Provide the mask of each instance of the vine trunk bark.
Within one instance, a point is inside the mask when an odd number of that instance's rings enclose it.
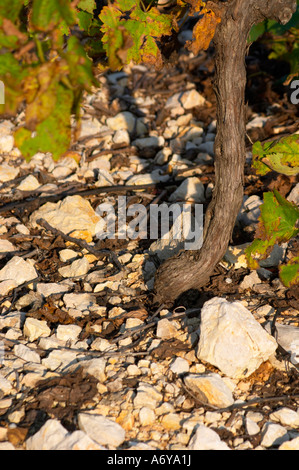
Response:
[[[215,158],[215,185],[211,202],[206,212],[203,236],[203,245],[199,251],[183,251],[163,263],[157,270],[155,280],[155,300],[166,305],[172,305],[181,294],[191,289],[198,289],[208,282],[218,262],[223,258],[231,238],[236,219],[243,200],[243,185],[245,157],[245,97],[246,75],[245,57],[248,46],[247,39],[252,26],[266,18],[270,18],[285,24],[290,20],[297,7],[296,0],[229,0],[224,5],[221,23],[217,27],[214,38],[215,52],[215,72],[214,87],[217,103],[217,131],[214,150]]]

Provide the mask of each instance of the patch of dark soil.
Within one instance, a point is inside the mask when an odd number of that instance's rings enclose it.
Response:
[[[73,372],[57,377],[51,378],[42,381],[35,386],[30,402],[25,404],[25,417],[20,424],[24,427],[28,428],[28,437],[37,432],[47,419],[54,418],[61,420],[63,425],[70,430],[74,430],[74,419],[77,413],[87,404],[94,403],[93,399],[98,393],[97,386],[98,380],[94,377],[83,373],[82,367]]]

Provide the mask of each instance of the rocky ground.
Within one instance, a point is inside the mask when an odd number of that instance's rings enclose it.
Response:
[[[181,247],[179,242],[145,239],[100,240],[97,235],[102,227],[96,208],[104,202],[116,205],[120,196],[126,196],[127,206],[138,203],[147,207],[164,202],[201,203],[206,208],[213,190],[213,143],[215,136],[215,101],[212,90],[213,63],[208,52],[195,57],[181,50],[177,63],[160,72],[141,66],[126,67],[123,72],[100,76],[101,88],[85,98],[82,108],[82,127],[80,137],[60,161],[54,162],[50,154],[36,154],[28,164],[14,145],[12,131],[25,120],[23,111],[14,119],[0,121],[0,449],[128,449],[132,450],[269,449],[299,449],[299,351],[298,292],[296,288],[286,289],[278,279],[278,264],[298,253],[298,239],[277,248],[258,271],[248,271],[243,250],[253,239],[263,192],[275,188],[290,200],[298,203],[298,186],[295,179],[272,173],[260,179],[250,167],[252,142],[298,131],[298,110],[289,101],[286,91],[275,87],[275,67],[261,56],[261,51],[252,50],[248,60],[248,149],[245,176],[245,196],[229,249],[210,281],[200,292],[184,296],[171,310],[153,303],[152,289],[155,271],[160,262]],[[255,72],[265,66],[266,79]]]

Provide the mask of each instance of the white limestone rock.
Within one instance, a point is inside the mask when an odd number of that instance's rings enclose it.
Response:
[[[127,130],[125,129],[120,129],[116,131],[113,137],[113,142],[117,144],[121,144],[130,145],[130,136]]]
[[[56,332],[56,336],[58,340],[67,341],[69,340],[74,341],[78,339],[78,337],[82,330],[82,328],[78,325],[70,324],[72,325],[58,325]]]
[[[13,280],[18,286],[24,283],[34,279],[38,277],[38,275],[35,269],[30,260],[24,260],[22,257],[14,256],[2,269],[0,272],[0,281],[9,280]]]
[[[262,436],[261,445],[268,448],[268,447],[277,446],[281,444],[286,441],[290,440],[290,437],[288,432],[286,428],[278,424],[273,423],[269,422],[266,422],[263,427],[262,430]]]
[[[291,362],[295,365],[299,364],[299,328],[291,325],[283,325],[278,323],[274,326],[276,327],[277,337],[276,336],[277,341],[285,350],[291,354]],[[271,329],[271,323],[269,322],[265,325],[265,329],[270,333]]]
[[[77,363],[77,353],[73,351],[56,349],[52,351],[51,350],[50,354],[41,361],[43,366],[44,366],[48,369],[54,371],[59,370],[59,368],[64,369],[73,365]]]
[[[170,321],[166,318],[162,318],[164,319],[159,320],[157,324],[156,336],[159,338],[164,339],[164,340],[174,338],[178,333],[180,329],[180,326],[178,322],[174,321]]]
[[[299,183],[296,184],[296,185],[291,191],[287,198],[287,200],[294,203],[298,206],[299,204]]]
[[[33,175],[29,175],[18,185],[17,189],[23,191],[33,191],[40,187],[40,184],[36,177]]]
[[[0,239],[0,254],[4,252],[12,252],[16,250],[16,247],[8,240],[4,239]]]
[[[142,426],[146,426],[151,425],[155,422],[156,418],[154,410],[151,409],[151,408],[144,406],[139,411],[139,421],[141,425]]]
[[[132,144],[142,150],[142,149],[150,147],[155,147],[159,148],[164,146],[165,140],[162,136],[148,136],[150,137],[139,138],[133,141]]]
[[[220,438],[217,433],[213,430],[201,424],[199,424],[193,436],[190,441],[188,446],[188,450],[230,450],[226,443],[222,442]]]
[[[59,283],[39,283],[36,285],[36,289],[38,293],[39,293],[45,297],[45,298],[53,294],[61,294],[69,291],[72,287],[71,285],[66,283],[67,282],[61,282]]]
[[[240,289],[244,290],[249,289],[250,289],[256,284],[262,283],[258,275],[257,271],[253,271],[248,275],[246,275],[240,284]]]
[[[261,213],[260,211],[260,207],[263,203],[262,199],[258,196],[257,195],[253,195],[249,197],[245,196],[244,199],[243,203],[237,218],[238,221],[245,225],[250,225],[258,222],[258,219]]]
[[[126,185],[143,185],[166,181],[169,179],[169,175],[165,175],[160,172],[160,170],[155,170],[151,173],[149,173],[137,174],[130,177],[126,180]]]
[[[38,227],[37,221],[40,217],[44,219],[53,227],[60,230],[64,233],[74,237],[84,239],[88,242],[90,242],[95,234],[95,228],[100,219],[88,201],[79,195],[72,196],[69,196],[61,201],[54,203],[49,202],[45,204],[31,215],[30,222],[33,227]]]
[[[174,373],[177,374],[181,374],[189,372],[189,364],[187,360],[183,358],[179,357],[177,357],[172,363],[170,366],[170,370]]]
[[[290,427],[295,429],[299,429],[299,409],[297,412],[289,408],[285,407],[283,407],[270,414],[269,418],[273,421],[279,422],[281,425]]]
[[[229,302],[221,298],[215,297],[204,304],[201,313],[201,323],[199,331],[198,329],[199,340],[197,352],[197,357],[219,368],[223,373],[232,378],[244,378],[252,374],[261,364],[272,356],[277,348],[277,344],[274,338],[266,332],[260,324],[255,320],[250,311],[243,306],[240,302]]]
[[[215,373],[209,374],[191,374],[185,377],[184,381],[186,385],[194,394],[198,396],[200,400],[206,403],[219,408],[225,408],[232,405],[234,403],[234,399],[231,390],[221,377]]]
[[[99,415],[90,413],[79,413],[78,418],[78,422],[79,428],[85,432],[91,439],[101,445],[106,446],[111,446],[116,448],[122,444],[125,439],[125,431],[119,424],[104,416]]]
[[[8,395],[12,392],[14,387],[10,381],[0,374],[0,391],[2,396]],[[1,365],[1,361],[0,359],[0,363]]]
[[[115,116],[107,119],[106,122],[107,125],[110,129],[115,131],[120,130],[126,130],[130,133],[136,132],[137,135],[141,135],[147,133],[147,128],[141,119],[137,119],[130,111],[124,111],[119,113]]]
[[[183,92],[179,92],[170,97],[167,101],[165,105],[165,109],[171,109],[175,108],[182,107],[186,110],[191,109],[198,106],[203,106],[205,103],[205,98],[201,95],[194,89]]]
[[[205,201],[205,189],[203,184],[198,177],[190,177],[185,179],[177,189],[173,192],[169,198],[169,202],[180,201],[190,201],[200,203]]]
[[[106,364],[106,360],[103,358],[95,358],[90,360],[82,362],[82,366],[84,370],[85,373],[91,375],[99,380],[99,382],[105,382],[106,378],[105,370]]]
[[[146,406],[152,409],[156,409],[158,405],[162,402],[163,397],[161,393],[153,386],[149,384],[142,382],[140,382],[138,387],[136,396],[134,399],[134,407],[138,408]]]
[[[9,181],[14,179],[18,176],[19,172],[19,168],[16,168],[6,164],[7,163],[4,163],[0,165],[0,180],[1,184],[3,182]]]
[[[103,128],[102,124],[96,119],[90,119],[86,120],[82,120],[80,132],[80,139],[100,133]]]
[[[14,144],[14,137],[11,135],[4,135],[0,136],[0,153],[9,153],[12,151]]]
[[[98,444],[91,439],[87,434],[82,431],[78,430],[73,432],[74,433],[69,434],[59,443],[52,449],[56,451],[61,450],[67,451],[80,450],[88,451],[93,450],[106,450],[105,447]]]
[[[32,342],[41,337],[46,337],[50,336],[51,332],[51,329],[47,326],[47,322],[46,321],[42,321],[34,318],[28,317],[25,322],[23,329],[23,331],[24,335],[28,338],[29,342]]]
[[[19,344],[15,345],[13,350],[15,355],[20,358],[27,362],[40,363],[41,361],[39,354],[33,350],[26,346],[22,344]]]
[[[198,147],[199,152],[204,153],[206,153],[212,157],[214,157],[214,141],[206,141],[208,142],[201,143]]]
[[[19,285],[13,280],[7,280],[0,282],[0,296],[4,296],[6,295],[13,289]]]
[[[260,428],[256,422],[252,419],[248,417],[246,417],[245,424],[246,432],[251,436],[256,434],[260,432]]]
[[[84,276],[89,271],[90,267],[90,265],[88,261],[85,257],[83,257],[79,259],[74,261],[68,266],[64,266],[58,269],[58,272],[65,278],[81,276]]]
[[[23,321],[27,313],[23,312],[15,311],[7,314],[3,316],[0,316],[0,330],[4,329],[5,328],[20,328]]]
[[[286,441],[279,446],[278,450],[299,450],[299,436],[293,439]]]
[[[94,309],[96,306],[96,296],[92,294],[86,293],[70,293],[64,295],[63,300],[66,308],[68,309],[73,308],[77,309],[81,311],[85,310]]]
[[[40,429],[37,433],[30,437],[26,441],[26,450],[52,450],[64,440],[67,436],[68,432],[61,424],[57,419],[49,419]]]

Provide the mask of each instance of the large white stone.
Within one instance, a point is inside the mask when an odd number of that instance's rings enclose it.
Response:
[[[96,358],[86,361],[82,361],[82,366],[84,370],[85,373],[91,375],[96,378],[101,382],[103,382],[106,380],[106,376],[105,372],[106,362],[104,358]]]
[[[285,442],[280,445],[278,450],[299,450],[299,436],[295,438]]]
[[[106,417],[99,415],[88,413],[79,413],[78,418],[78,422],[79,428],[85,432],[92,440],[103,446],[108,445],[113,447],[117,447],[122,444],[125,439],[125,430],[117,423]]]
[[[173,192],[169,198],[169,202],[180,201],[190,201],[200,203],[205,201],[205,189],[203,184],[198,177],[189,177],[184,180],[178,188]]]
[[[83,310],[87,310],[93,307],[95,307],[96,301],[96,296],[93,295],[88,293],[70,293],[64,295],[63,300],[67,309],[72,308],[74,308],[82,311]]]
[[[297,183],[295,187],[294,187],[290,193],[287,198],[287,200],[296,204],[297,205],[299,205],[299,183]]]
[[[66,368],[75,364],[76,364],[77,360],[77,353],[73,351],[66,350],[62,351],[60,349],[56,349],[56,350],[51,351],[49,355],[43,359],[42,360],[42,364],[50,370],[56,371],[59,368],[65,369]]]
[[[25,283],[38,277],[37,273],[34,267],[29,260],[24,260],[22,257],[14,256],[2,269],[0,272],[0,281],[8,280],[12,280],[18,285]]]
[[[233,378],[244,378],[252,374],[261,364],[272,356],[277,348],[277,344],[274,338],[266,332],[260,324],[255,320],[250,311],[245,308],[240,302],[230,302],[221,298],[215,297],[204,304],[201,313],[201,324],[198,333],[200,337],[197,352],[197,357],[217,367],[225,374]]]
[[[262,430],[262,436],[261,445],[265,447],[267,447],[276,446],[281,444],[286,441],[290,440],[290,437],[288,432],[286,428],[278,424],[273,423],[269,422],[266,422],[263,427]]]
[[[257,195],[253,195],[247,198],[245,195],[243,203],[237,218],[241,223],[245,225],[249,225],[253,223],[257,223],[259,217],[261,213],[260,211],[260,207],[263,203],[262,199],[258,196]]]
[[[191,374],[185,377],[184,381],[186,385],[203,403],[207,403],[213,406],[220,408],[225,408],[230,406],[234,403],[234,399],[231,390],[224,381],[219,375],[215,373],[209,374]]]
[[[41,361],[39,354],[28,347],[22,344],[18,344],[14,346],[14,354],[25,361],[28,362],[40,363]]]
[[[89,119],[87,120],[83,120],[81,124],[80,134],[80,138],[85,138],[83,137],[91,136],[97,134],[101,131],[103,127],[101,123],[96,119]]]
[[[42,321],[34,318],[28,317],[25,322],[23,330],[24,335],[27,337],[30,342],[32,342],[41,337],[48,337],[51,333],[51,329],[47,326],[47,322],[46,321]]]
[[[133,145],[137,146],[140,149],[142,149],[150,147],[161,147],[164,145],[165,141],[165,139],[161,136],[148,136],[150,137],[139,138],[134,141],[133,140]]]
[[[297,412],[289,408],[285,407],[283,407],[270,414],[270,419],[273,421],[278,421],[281,425],[286,426],[288,426],[292,428],[299,429],[299,411]]]
[[[220,438],[217,433],[213,430],[201,424],[200,423],[190,441],[188,446],[188,450],[230,450],[226,443],[222,442]]]
[[[17,283],[13,280],[7,280],[0,282],[0,296],[4,296],[8,294],[10,291],[16,287],[17,287]]]
[[[16,250],[16,247],[8,240],[4,239],[0,239],[0,253],[5,252],[12,252]]]
[[[8,153],[12,151],[14,144],[14,137],[10,135],[5,135],[0,137],[0,153]]]
[[[0,390],[2,395],[3,393],[3,396],[8,395],[12,392],[13,388],[13,386],[11,382],[7,379],[1,375],[0,376]],[[0,363],[1,365],[1,360]]]
[[[57,419],[49,419],[40,429],[37,433],[30,437],[26,441],[26,450],[52,450],[62,442],[67,436],[68,432],[61,424]]]
[[[29,175],[18,185],[17,189],[23,191],[33,191],[39,187],[40,187],[40,184],[36,177],[33,175]]]
[[[71,434],[67,435],[58,445],[54,446],[53,450],[68,450],[66,451],[73,450],[106,450],[106,448],[100,445],[95,442],[84,432],[79,430],[80,431],[75,431]]]
[[[181,374],[189,372],[189,364],[187,360],[183,358],[179,357],[177,357],[173,362],[170,367],[170,369],[173,373],[177,374]]]
[[[90,267],[90,265],[88,261],[85,257],[83,257],[79,259],[74,261],[68,266],[64,266],[58,269],[58,272],[65,278],[71,277],[84,276],[89,271]]]
[[[39,293],[45,297],[47,297],[53,294],[61,294],[71,290],[72,286],[63,282],[59,282],[61,283],[39,283],[36,285],[36,289],[38,293]]]
[[[171,109],[176,108],[182,106],[185,110],[191,109],[197,106],[202,106],[205,102],[205,98],[201,95],[194,89],[176,93],[168,99],[165,105],[165,109]]]
[[[147,126],[143,123],[141,119],[137,119],[133,114],[128,111],[118,113],[116,116],[106,119],[106,123],[109,128],[116,131],[125,129],[130,133],[136,132],[137,135],[141,135],[147,132]]]
[[[21,324],[23,320],[27,313],[16,311],[10,313],[3,316],[0,316],[0,331],[4,328],[20,328]]]
[[[1,165],[0,166],[0,182],[4,182],[9,181],[17,177],[19,173],[19,168],[15,168],[11,166],[4,163]]]
[[[51,226],[62,231],[64,233],[72,236],[76,238],[80,238],[84,239],[88,242],[90,242],[95,234],[95,227],[100,218],[96,214],[89,202],[79,195],[69,196],[62,200],[56,203],[48,202],[30,216],[30,222],[34,228],[38,226],[36,221],[40,218],[44,218]]]
[[[69,340],[74,341],[78,339],[78,337],[82,330],[82,328],[78,325],[70,324],[72,325],[59,325],[57,328],[56,333],[57,339],[64,341],[68,341]]]
[[[156,409],[159,403],[162,401],[163,397],[161,393],[153,386],[149,384],[145,383],[140,383],[138,388],[136,397],[134,399],[134,407],[138,408],[146,406],[152,409]]]
[[[277,341],[285,350],[291,354],[291,361],[294,365],[299,364],[299,328],[291,325],[283,325],[278,323],[275,325],[276,329],[276,337]],[[270,332],[271,330],[271,323],[269,322],[265,325],[265,329]]]

